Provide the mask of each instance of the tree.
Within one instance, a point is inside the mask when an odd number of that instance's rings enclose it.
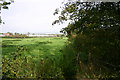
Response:
[[[69,20],[70,22],[68,26],[61,31],[62,32],[67,33],[69,40],[69,45],[72,45],[72,50],[75,52],[70,55],[76,54],[75,59],[76,57],[76,61],[74,62],[77,62],[80,69],[80,72],[84,72],[82,74],[86,75],[89,79],[89,77],[100,78],[115,77],[119,77],[120,62],[119,61],[120,53],[119,55],[120,49],[120,37],[119,39],[120,33],[120,2],[85,2],[73,1],[69,1],[63,5],[65,6],[63,7],[62,8],[61,14],[58,18],[58,20],[56,20],[52,23],[54,24],[58,23],[62,23],[65,21]],[[71,54],[69,53],[63,53],[66,54]]]
[[[1,0],[0,7],[0,15],[1,13],[1,9],[8,9],[8,5],[9,5],[13,2],[15,1],[12,0],[8,1],[4,0]],[[2,19],[0,17],[0,25],[2,23]],[[3,23],[4,25],[4,22]]]

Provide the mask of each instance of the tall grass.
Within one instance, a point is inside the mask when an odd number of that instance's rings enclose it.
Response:
[[[65,42],[66,42],[66,38],[60,39],[62,38],[22,38],[24,39],[3,38],[2,45],[2,51],[3,49],[2,56],[3,54],[2,63],[2,73],[3,78],[41,78],[39,79],[46,78],[63,78],[63,73],[60,66],[61,65],[60,62],[62,54],[61,50],[62,50],[63,47]]]

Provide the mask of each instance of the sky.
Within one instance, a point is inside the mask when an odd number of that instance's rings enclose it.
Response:
[[[53,15],[53,14],[55,10],[55,9],[60,7],[63,0],[15,0],[13,1],[15,2],[10,5],[8,10],[6,10],[2,9],[1,12],[1,16],[4,23],[5,21],[5,24],[2,24],[0,28],[0,32],[6,33],[4,32],[9,32],[16,33],[14,32],[23,33],[29,33],[27,32],[34,33],[44,33],[42,34],[47,33],[56,34],[60,33],[60,30],[68,25],[67,24],[67,23],[59,25],[60,24],[57,24],[53,26],[52,27],[52,23],[56,18],[57,20],[57,17]]]

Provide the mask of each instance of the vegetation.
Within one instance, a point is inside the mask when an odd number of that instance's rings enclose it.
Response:
[[[3,78],[36,78],[40,79],[49,78],[70,80],[74,80],[78,78],[82,78],[103,79],[111,79],[111,78],[115,79],[119,78],[120,72],[120,53],[119,55],[120,49],[120,2],[79,2],[79,0],[75,1],[69,0],[68,2],[64,3],[64,7],[61,7],[62,11],[58,12],[61,10],[57,9],[56,8],[54,15],[61,13],[60,14],[58,18],[58,20],[53,21],[53,24],[59,23],[63,23],[65,21],[70,21],[67,27],[66,27],[61,30],[68,38],[62,37],[65,35],[56,35],[59,37],[53,38],[3,38],[2,47],[3,51],[2,68],[3,75],[2,73]],[[21,36],[17,34],[16,34],[16,36]]]
[[[8,5],[9,5],[14,2],[13,0],[0,0],[0,13],[1,13],[1,9],[8,9]],[[0,25],[1,23],[6,24],[2,21],[2,19],[0,18]],[[1,16],[0,16],[1,17]]]
[[[2,38],[2,52],[3,56],[2,61],[2,69],[3,75],[2,73],[3,78],[37,78],[41,79],[48,78],[56,78],[60,79],[63,78],[63,74],[61,69],[60,66],[61,65],[60,62],[62,54],[62,49],[65,43],[67,38],[63,38],[61,39],[60,37],[57,37],[53,38],[19,38]]]
[[[78,74],[82,78],[118,78],[120,73],[120,61],[119,63],[120,57],[119,51],[120,53],[120,18],[120,2],[85,2],[73,1],[71,0],[66,3],[65,2],[63,7],[61,7],[63,11],[59,12],[59,8],[58,10],[57,8],[54,14],[60,14],[57,21],[56,19],[53,23],[54,24],[59,23],[63,23],[63,22],[68,20],[70,21],[68,26],[61,31],[62,32],[68,35],[68,44],[64,51],[64,57],[63,59],[64,63],[63,70],[64,75],[67,77],[70,75],[74,76]],[[69,62],[67,61],[68,59],[69,61]]]

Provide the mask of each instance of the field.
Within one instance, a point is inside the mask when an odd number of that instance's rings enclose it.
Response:
[[[61,66],[60,61],[62,57],[62,48],[64,47],[65,43],[67,40],[67,38],[53,37],[49,38],[2,38],[2,57],[3,55],[2,62],[2,74],[3,78],[63,78],[63,74],[61,70]]]

